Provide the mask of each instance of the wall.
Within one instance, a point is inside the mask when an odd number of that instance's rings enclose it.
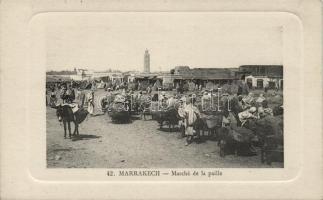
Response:
[[[245,79],[246,83],[248,79],[251,79],[252,81],[252,86],[253,88],[257,88],[257,81],[260,79],[264,80],[263,81],[263,88],[269,86],[269,82],[273,81],[274,82],[276,83],[274,84],[280,88],[281,88],[281,83],[283,79],[279,78],[270,78],[262,76],[255,76],[257,77],[250,75],[245,77]]]

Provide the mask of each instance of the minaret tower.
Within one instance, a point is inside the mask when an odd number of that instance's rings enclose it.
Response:
[[[146,73],[150,73],[150,55],[147,49],[145,50],[144,59],[144,72]]]

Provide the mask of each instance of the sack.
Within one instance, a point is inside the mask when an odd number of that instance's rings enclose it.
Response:
[[[277,135],[282,135],[283,133],[282,129],[283,127],[283,119],[278,117],[275,117],[268,115],[267,116],[261,119],[256,122],[256,134],[260,136]]]
[[[126,98],[122,95],[116,95],[114,101],[114,102],[118,103],[122,103],[125,102]]]
[[[83,108],[79,109],[76,113],[75,112],[76,120],[78,123],[78,124],[82,123],[85,119],[89,112]]]
[[[249,129],[242,127],[235,127],[234,129],[233,127],[231,134],[232,132],[233,139],[238,142],[247,142],[247,143],[251,142],[251,141],[255,136],[253,132]]]
[[[113,103],[111,106],[111,110],[114,111],[125,111],[126,109],[125,105],[123,104],[125,103]]]
[[[215,128],[216,126],[221,124],[222,121],[220,116],[206,115],[204,115],[204,120],[208,128],[211,129]]]

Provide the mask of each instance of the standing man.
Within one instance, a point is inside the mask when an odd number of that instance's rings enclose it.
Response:
[[[193,94],[189,96],[189,101],[188,101],[186,106],[185,107],[185,111],[186,127],[185,134],[187,137],[185,146],[189,145],[191,143],[196,132],[194,129],[194,124],[196,121],[200,116],[199,110],[198,109],[195,105],[196,99],[195,94]]]
[[[92,91],[88,93],[87,97],[88,105],[88,111],[92,116],[94,112],[94,92],[92,89]]]
[[[51,90],[50,97],[49,106],[53,107],[54,106],[56,105],[57,99],[56,95],[55,90],[53,87]]]
[[[66,103],[67,95],[66,94],[67,90],[67,86],[64,84],[65,85],[61,85],[60,97],[62,101],[61,103]]]
[[[148,95],[149,93],[150,95],[150,87],[148,85],[146,89]]]

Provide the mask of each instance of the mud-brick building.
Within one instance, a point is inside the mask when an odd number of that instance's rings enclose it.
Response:
[[[253,88],[260,89],[267,87],[271,89],[277,88],[282,89],[283,89],[283,66],[281,65],[243,65],[239,67],[239,74],[243,75],[245,78],[246,83],[248,84],[249,88]]]
[[[223,84],[233,82],[231,81],[237,80],[236,74],[237,68],[190,68],[187,66],[179,66],[174,68],[174,76],[175,74],[174,82],[180,82],[184,80],[187,81],[192,81],[195,83],[204,87],[208,82],[211,82],[215,84]]]

